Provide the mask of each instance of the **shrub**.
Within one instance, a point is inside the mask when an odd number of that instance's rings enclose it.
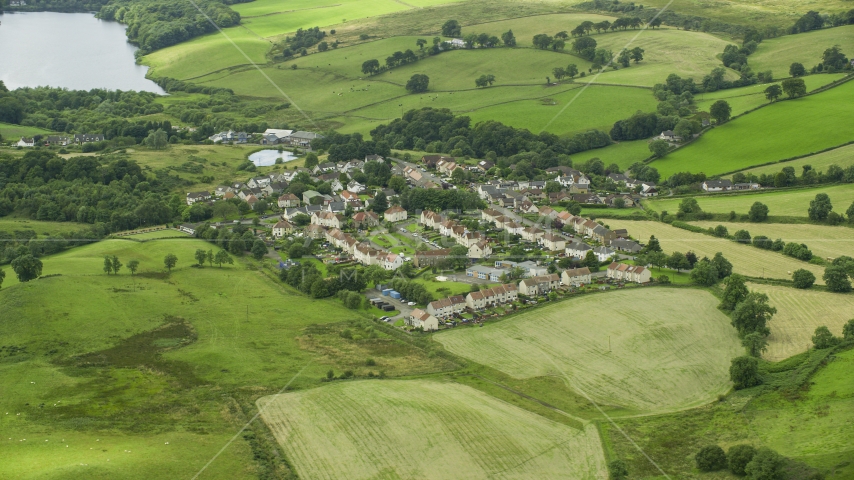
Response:
[[[747,244],[751,243],[751,237],[748,231],[742,229],[735,232],[734,237],[735,241],[742,243]]]
[[[728,236],[728,230],[725,226],[721,225],[719,225],[714,228],[712,232],[714,236],[722,238],[724,238]]]
[[[748,216],[751,222],[761,222],[767,219],[769,210],[768,207],[760,202],[755,202],[751,207]]]
[[[609,476],[610,480],[622,480],[628,477],[628,470],[626,465],[623,461],[618,459],[613,461],[608,464]]]
[[[370,358],[366,360],[366,366],[375,366],[376,364],[375,360],[371,358]]]
[[[745,466],[745,472],[751,480],[779,480],[783,478],[783,472],[784,458],[776,452],[768,448],[764,447],[757,450],[751,461]]]
[[[729,470],[736,475],[745,475],[745,469],[747,465],[753,458],[757,450],[753,446],[745,444],[741,444],[730,447],[727,453],[727,459]]]
[[[718,471],[727,467],[727,459],[726,455],[721,447],[717,445],[711,445],[702,448],[695,456],[695,459],[698,469],[704,472]]]
[[[793,274],[793,287],[801,289],[806,289],[811,288],[815,281],[815,275],[811,272],[807,270],[803,269],[798,269]]]
[[[758,374],[758,360],[750,356],[741,356],[732,360],[730,371],[730,378],[734,385],[736,390],[752,387],[761,384],[761,379]]]
[[[805,244],[799,244],[792,242],[787,243],[783,249],[783,254],[791,257],[806,261],[808,261],[812,258],[813,254]]]
[[[817,327],[812,338],[813,345],[817,349],[822,349],[829,348],[835,345],[839,341],[832,334],[826,326]]]
[[[671,282],[669,276],[665,275],[660,275],[660,276],[656,278],[656,281],[661,284],[670,284]]]
[[[768,250],[772,249],[773,241],[766,236],[761,235],[753,237],[752,242],[755,247]]]

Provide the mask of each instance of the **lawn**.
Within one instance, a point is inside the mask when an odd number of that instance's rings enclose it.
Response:
[[[37,127],[25,126],[21,125],[4,123],[0,122],[0,137],[2,137],[4,141],[15,143],[22,137],[32,137],[35,135],[47,135],[51,133],[49,130],[45,130]]]
[[[787,242],[805,243],[810,248],[814,255],[823,258],[834,258],[838,256],[845,255],[854,257],[854,229],[841,226],[833,226],[798,224],[746,223],[704,221],[691,223],[706,228],[713,228],[721,223],[727,227],[730,234],[742,229],[747,230],[753,238],[758,235],[764,235],[772,239],[780,238]]]
[[[499,370],[519,379],[555,375],[563,376],[572,388],[604,404],[625,407],[632,411],[659,412],[703,404],[731,388],[728,376],[729,360],[743,352],[727,317],[716,308],[719,301],[707,292],[691,289],[650,288],[619,291],[599,295],[593,294],[535,309],[482,328],[459,329],[438,334],[434,338],[452,352]]]
[[[834,185],[817,188],[773,191],[749,194],[729,195],[710,194],[695,197],[700,207],[706,212],[719,213],[727,213],[734,211],[738,214],[747,214],[754,202],[761,202],[769,207],[769,215],[776,216],[808,217],[809,202],[819,193],[826,193],[830,198],[835,210],[843,213],[854,200],[854,185]],[[670,198],[660,197],[653,200],[646,201],[646,205],[656,211],[677,212],[683,198]]]
[[[812,337],[816,328],[820,326],[827,326],[834,335],[841,337],[843,325],[854,316],[854,295],[833,293],[813,290],[801,290],[788,287],[759,284],[749,284],[749,289],[769,295],[769,305],[778,309],[769,323],[771,334],[768,338],[768,350],[763,357],[772,361],[779,361],[812,348]]]
[[[262,398],[257,402],[264,421],[270,427],[300,478],[416,478],[431,479],[454,478],[567,478],[574,479],[605,478],[605,461],[596,428],[589,423],[582,431],[557,423],[463,385],[425,380],[386,380],[376,381],[339,382],[311,390]]]
[[[828,91],[794,100],[780,102],[731,121],[707,133],[694,142],[652,163],[665,178],[673,173],[687,171],[712,175],[743,169],[752,166],[816,152],[854,140],[854,131],[841,127],[851,122],[851,114],[848,101],[854,94],[854,82],[847,82]],[[803,130],[802,125],[811,125],[809,131]]]
[[[854,164],[854,144],[851,144],[825,152],[795,160],[768,165],[745,170],[741,173],[758,175],[765,174],[775,174],[781,171],[785,167],[793,167],[799,176],[802,173],[804,165],[809,165],[815,170],[819,172],[825,172],[830,165],[836,165],[844,169]]]
[[[675,251],[684,252],[692,251],[700,258],[704,257],[712,258],[718,251],[733,264],[733,272],[748,276],[790,280],[792,271],[803,268],[814,273],[817,278],[816,283],[823,284],[821,277],[824,269],[822,267],[788,257],[779,253],[737,243],[727,239],[718,238],[677,228],[661,222],[608,219],[608,223],[612,229],[626,228],[631,236],[645,243],[653,235],[658,239],[663,250],[669,254]]]
[[[765,40],[760,43],[756,51],[749,57],[749,63],[754,72],[772,70],[776,77],[788,77],[790,64],[797,62],[803,64],[808,70],[812,67],[821,62],[823,52],[834,45],[839,45],[842,51],[849,56],[854,52],[854,26],[850,25],[839,27],[831,28],[794,35],[788,35]],[[822,12],[831,12],[827,5],[823,0],[821,8]],[[850,10],[850,5],[844,11]],[[837,12],[843,12],[842,7]]]

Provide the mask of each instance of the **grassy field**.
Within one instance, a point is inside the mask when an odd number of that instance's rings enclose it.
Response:
[[[850,10],[850,3],[845,0],[827,0],[817,3],[813,0],[721,0],[712,5],[703,0],[677,0],[669,6],[679,13],[720,20],[738,25],[753,26],[758,28],[768,26],[787,27],[795,23],[797,19],[811,10],[818,10],[822,13],[840,13]],[[669,0],[652,0],[644,3],[648,6],[661,8],[669,4]]]
[[[599,158],[606,167],[612,163],[616,164],[625,170],[631,165],[636,162],[640,162],[651,155],[646,139],[638,141],[629,141],[613,144],[603,148],[591,150],[579,153],[573,156],[573,162],[579,164],[594,158]]]
[[[352,370],[359,376],[367,375],[366,358],[377,358],[374,373],[384,370],[390,376],[413,372],[424,373],[449,369],[449,362],[426,354],[346,319],[359,316],[333,300],[314,300],[292,292],[239,260],[234,266],[191,268],[194,249],[212,247],[199,239],[150,241],[108,240],[43,259],[45,275],[62,274],[19,285],[9,274],[0,293],[0,336],[5,349],[0,350],[0,409],[11,414],[0,417],[4,435],[0,455],[21,461],[0,463],[0,476],[7,478],[58,478],[71,476],[115,478],[190,478],[219,451],[247,420],[243,413],[260,396],[275,393],[305,367],[291,385],[297,388],[315,386],[328,369]],[[249,443],[238,439],[205,473],[212,478],[258,478]],[[116,254],[124,263],[133,258],[141,260],[140,271],[133,278],[125,268],[117,275],[106,276],[100,271],[103,256]],[[161,272],[163,255],[174,252],[180,260],[170,276]],[[348,340],[339,335],[346,328],[352,332]]]
[[[854,229],[842,227],[802,224],[741,223],[729,222],[701,221],[703,222],[689,222],[704,228],[713,228],[720,224],[726,226],[731,234],[740,229],[746,230],[753,236],[764,235],[772,239],[782,238],[785,242],[807,243],[814,255],[824,258],[834,258],[838,256],[845,255],[854,257]]]
[[[749,59],[749,63],[754,72],[770,70],[778,77],[787,77],[791,63],[800,62],[808,69],[821,62],[823,52],[834,45],[839,45],[844,53],[850,55],[854,48],[854,26],[849,25],[840,27],[831,28],[794,35],[788,35],[763,41]]]
[[[607,222],[613,229],[626,228],[631,236],[645,242],[653,235],[658,239],[663,250],[667,253],[693,251],[700,258],[705,257],[711,258],[719,251],[733,264],[733,271],[747,276],[782,279],[790,279],[790,272],[802,268],[813,272],[817,278],[816,283],[823,284],[821,277],[824,271],[822,267],[788,257],[776,252],[759,249],[751,246],[739,244],[730,240],[714,237],[677,228],[660,222],[608,219]]]
[[[48,130],[46,130],[36,127],[25,126],[0,122],[0,136],[2,136],[3,140],[7,142],[17,143],[20,137],[31,137],[35,135],[46,135],[52,133]]]
[[[835,210],[843,213],[854,200],[854,185],[834,185],[819,188],[809,189],[774,191],[743,195],[704,195],[696,197],[699,205],[704,211],[714,213],[727,213],[734,211],[738,214],[747,214],[754,202],[761,202],[769,207],[769,216],[779,216],[808,217],[809,202],[819,193],[826,193],[830,198]],[[682,198],[669,198],[662,197],[645,202],[649,207],[657,211],[677,212]]]
[[[827,326],[834,335],[841,337],[843,324],[854,317],[854,295],[849,294],[845,295],[834,293],[760,284],[748,284],[751,290],[767,294],[771,305],[777,308],[777,313],[769,323],[771,330],[768,349],[763,358],[773,361],[779,361],[812,348],[811,339],[816,328],[820,326]]]
[[[851,116],[847,101],[854,93],[854,82],[849,82],[825,92],[800,99],[780,102],[731,121],[707,133],[694,142],[652,163],[664,177],[682,171],[702,172],[711,175],[747,168],[751,166],[815,152],[854,140],[854,131],[839,127],[850,121]],[[804,124],[812,126],[808,132],[801,129]]]
[[[702,111],[707,111],[714,102],[722,99],[728,102],[731,107],[733,115],[740,115],[750,110],[768,103],[764,91],[771,84],[757,84],[744,87],[717,91],[717,92],[697,94],[695,98],[697,108]],[[845,74],[819,74],[803,77],[808,91],[811,91],[845,77]]]
[[[765,166],[748,169],[742,172],[746,174],[751,173],[756,175],[767,174],[775,174],[781,171],[785,167],[793,167],[798,174],[802,173],[802,167],[809,164],[815,170],[821,172],[826,171],[830,165],[836,165],[843,168],[854,165],[854,144],[852,144],[825,152],[795,160],[773,164]]]
[[[600,403],[625,407],[634,411],[664,411],[703,404],[730,388],[727,371],[730,359],[741,352],[737,337],[726,316],[717,310],[718,299],[701,290],[682,290],[658,288],[628,290],[599,295],[592,295],[544,307],[483,328],[459,329],[434,336],[449,351],[502,371],[516,378],[526,378],[553,375],[563,376],[573,389],[587,394]],[[692,312],[690,319],[683,314],[688,307]]]
[[[344,382],[306,391],[261,398],[258,402],[264,420],[271,429],[301,478],[420,478],[429,479],[454,478],[569,478],[576,479],[605,478],[605,463],[595,426],[589,425],[582,431],[551,421],[463,385],[425,380],[399,381],[376,381]]]
[[[0,217],[0,230],[11,233],[17,230],[23,231],[26,230],[34,230],[39,237],[84,230],[88,228],[92,225],[73,222],[55,222],[26,219],[6,216],[8,217]]]
[[[183,239],[189,238],[189,235],[174,228],[165,229],[128,235],[123,237],[134,240],[146,240],[167,239],[176,238]]]

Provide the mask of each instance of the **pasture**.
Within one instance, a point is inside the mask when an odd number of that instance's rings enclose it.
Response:
[[[847,82],[828,91],[802,98],[779,102],[733,120],[715,128],[687,146],[679,149],[652,163],[665,178],[673,173],[688,171],[712,175],[739,170],[752,166],[819,151],[854,140],[854,131],[841,127],[851,122],[851,114],[848,101],[854,94],[854,82]],[[810,125],[809,133],[803,130],[802,125]]]
[[[458,329],[438,334],[433,338],[453,353],[499,370],[517,379],[556,375],[562,376],[570,387],[600,403],[640,412],[660,412],[704,404],[729,389],[728,371],[730,359],[741,354],[741,347],[727,317],[717,309],[718,300],[707,292],[691,289],[650,288],[625,290],[599,295],[590,295],[542,307],[482,328]]]
[[[626,228],[631,236],[645,243],[653,235],[658,239],[663,250],[669,254],[675,251],[684,252],[692,251],[700,258],[704,257],[712,258],[718,251],[733,264],[733,271],[746,276],[782,279],[790,279],[789,273],[802,268],[813,272],[817,278],[816,283],[823,284],[821,277],[824,271],[822,267],[782,255],[781,253],[764,250],[748,245],[739,244],[728,239],[718,238],[677,228],[664,223],[651,221],[637,221],[617,219],[608,219],[607,223],[614,229]]]
[[[0,418],[0,425],[7,434],[0,446],[4,458],[22,458],[0,465],[0,476],[7,478],[53,478],[70,476],[121,478],[190,478],[222,448],[246,420],[238,402],[252,402],[259,396],[275,393],[292,379],[295,388],[314,386],[328,369],[353,370],[359,377],[368,374],[365,358],[377,358],[376,374],[381,369],[392,375],[441,371],[454,365],[371,330],[343,321],[361,316],[333,300],[315,300],[296,293],[238,259],[233,266],[194,268],[193,251],[216,247],[197,239],[148,241],[108,240],[44,258],[44,274],[60,275],[19,284],[9,270],[0,295],[0,334],[4,348],[0,353],[0,409],[11,414]],[[210,468],[210,478],[258,478],[248,443],[239,439]],[[141,260],[140,270],[132,277],[125,267],[117,276],[102,273],[103,256],[116,254],[125,265],[131,259]],[[169,276],[163,270],[163,255],[174,252],[180,260]],[[338,335],[345,327],[353,332],[350,340]]]
[[[750,110],[769,103],[763,91],[771,85],[764,83],[737,88],[708,93],[700,93],[695,96],[697,108],[702,111],[707,111],[716,100],[725,100],[731,107],[733,116],[742,114]],[[803,77],[808,91],[811,91],[845,77],[845,74],[818,74]]]
[[[841,337],[843,324],[854,317],[854,295],[810,290],[801,290],[788,287],[759,284],[749,284],[749,289],[768,295],[770,305],[777,308],[777,312],[769,323],[771,334],[768,338],[768,351],[762,356],[771,361],[779,361],[812,348],[812,337],[816,328],[820,326],[827,326],[834,335]]]
[[[734,211],[738,214],[747,214],[753,203],[760,202],[768,206],[770,216],[786,216],[807,218],[810,201],[819,193],[826,193],[830,198],[836,212],[844,212],[854,200],[854,185],[831,185],[818,188],[812,188],[763,192],[750,194],[730,195],[710,194],[695,197],[700,207],[706,212],[725,214]],[[660,197],[644,202],[647,206],[657,211],[677,212],[682,199]]]
[[[589,150],[576,154],[572,157],[574,164],[578,165],[594,158],[600,159],[606,167],[612,164],[616,164],[624,170],[634,163],[642,161],[651,155],[649,149],[647,140],[640,140],[636,141],[626,141],[614,144],[598,149]]]
[[[269,426],[300,478],[418,478],[431,479],[454,478],[567,478],[576,479],[605,478],[605,462],[596,428],[589,423],[582,431],[557,423],[460,384],[426,380],[343,381],[311,390],[260,398],[257,403],[263,420]]]
[[[760,167],[752,168],[742,171],[742,173],[758,175],[767,174],[772,175],[777,173],[786,167],[793,167],[798,174],[802,173],[804,165],[809,165],[815,170],[819,172],[827,171],[827,168],[832,165],[836,165],[844,169],[854,164],[854,144],[851,144],[821,153],[805,157],[795,160],[777,163]]]
[[[802,63],[808,70],[812,67],[821,62],[823,51],[835,45],[839,45],[842,51],[850,57],[854,51],[854,25],[830,28],[794,35],[789,35],[765,40],[759,44],[758,48],[749,58],[749,63],[754,72],[770,70],[778,77],[789,77],[789,66],[794,62]],[[828,11],[826,6],[822,4],[822,11]]]
[[[721,224],[727,227],[730,234],[742,229],[747,230],[753,238],[758,235],[764,235],[772,239],[780,238],[787,242],[804,243],[810,248],[814,255],[823,258],[833,258],[843,255],[854,257],[854,229],[841,226],[833,226],[801,224],[751,223],[704,221],[689,222],[704,228],[712,228]]]
[[[246,18],[241,21],[242,26],[260,37],[266,38],[277,37],[301,28],[324,27],[341,23],[351,20],[382,15],[394,12],[406,10],[410,7],[404,3],[391,0],[326,0],[319,5],[308,6],[308,2],[303,2],[307,8],[297,9],[290,11],[280,11],[289,8],[287,3],[267,1],[261,6],[255,6],[257,10],[266,7],[280,12],[270,12],[262,15]],[[240,6],[237,6],[236,11],[240,12]]]
[[[31,219],[8,216],[4,217],[0,217],[0,231],[6,232],[11,234],[16,231],[21,231],[32,230],[40,237],[73,232],[88,229],[92,225],[73,222],[57,222],[33,220]]]
[[[823,13],[838,13],[848,11],[851,4],[846,0],[823,0],[819,5],[813,0],[720,0],[714,4],[714,8],[710,8],[709,4],[701,0],[682,0],[674,3],[673,8],[682,14],[690,14],[705,18],[710,18],[740,25],[749,25],[759,28],[767,26],[788,27],[809,11],[819,9]],[[652,0],[644,3],[649,6],[661,8],[668,4],[668,0]]]
[[[21,137],[32,137],[35,135],[47,135],[52,132],[36,127],[5,123],[0,122],[0,137],[2,137],[5,142],[17,143]]]

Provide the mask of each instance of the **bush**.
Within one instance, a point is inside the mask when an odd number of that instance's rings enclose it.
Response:
[[[829,348],[835,345],[839,341],[832,334],[826,326],[817,327],[812,338],[813,345],[817,349],[822,349]]]
[[[702,448],[695,456],[695,459],[698,469],[704,472],[709,472],[721,470],[727,467],[727,459],[726,455],[721,447],[717,445],[711,445]]]
[[[665,285],[667,284],[671,284],[671,281],[668,275],[660,275],[660,276],[656,278],[656,281],[661,284]]]
[[[772,249],[773,241],[766,236],[761,235],[753,237],[752,242],[755,247],[768,250]]]
[[[751,461],[745,466],[745,472],[751,480],[779,480],[783,478],[783,472],[784,458],[776,452],[768,448],[764,447],[757,450]]]
[[[712,232],[714,236],[722,238],[724,238],[728,236],[728,230],[725,226],[721,225],[719,225],[714,228]]]
[[[740,475],[746,475],[745,469],[747,465],[753,458],[757,450],[753,446],[745,444],[741,444],[730,447],[727,453],[728,468],[733,474]]]
[[[742,229],[735,232],[733,236],[736,242],[747,244],[751,243],[751,237],[748,231]]]
[[[799,259],[804,261],[808,261],[812,258],[813,254],[805,244],[799,244],[792,242],[787,243],[783,249],[783,254],[791,257]]]
[[[758,360],[750,356],[741,356],[732,360],[730,371],[730,378],[733,383],[736,390],[752,387],[761,384],[761,379],[758,374]]]
[[[608,464],[609,476],[610,480],[622,480],[628,477],[628,470],[626,465],[623,461],[618,459],[613,461]]]
[[[815,275],[811,272],[807,270],[803,269],[798,269],[793,274],[793,287],[801,289],[806,289],[811,288],[815,281]]]

